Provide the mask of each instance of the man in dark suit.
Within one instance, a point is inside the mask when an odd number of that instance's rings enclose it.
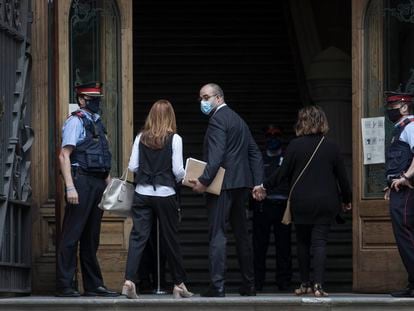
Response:
[[[239,262],[242,275],[242,285],[239,292],[243,296],[255,296],[253,264],[251,243],[248,231],[245,206],[249,190],[252,186],[261,184],[263,180],[263,162],[261,153],[252,136],[248,127],[241,117],[225,104],[223,91],[217,84],[209,83],[200,89],[200,110],[210,118],[204,141],[204,160],[208,163],[203,173],[198,179],[192,180],[194,191],[203,193],[213,180],[220,166],[226,170],[223,182],[221,194],[218,196],[210,194],[206,194],[209,228],[209,264],[211,283],[209,289],[201,296],[208,297],[225,297],[224,280],[226,257],[226,226],[230,222],[235,236]]]

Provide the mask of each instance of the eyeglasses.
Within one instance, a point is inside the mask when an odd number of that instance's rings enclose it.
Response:
[[[210,99],[210,98],[218,95],[219,94],[215,94],[213,95],[204,95],[198,98],[199,101],[203,100],[207,100],[206,101]]]

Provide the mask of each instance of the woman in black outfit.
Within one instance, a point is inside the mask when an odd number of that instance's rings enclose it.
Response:
[[[136,173],[135,181],[137,185],[135,190],[136,204],[132,209],[133,226],[130,236],[124,286],[121,293],[132,299],[138,298],[134,281],[146,245],[151,232],[153,221],[158,217],[161,237],[174,283],[173,294],[174,298],[185,298],[190,297],[194,294],[189,292],[184,283],[186,278],[178,235],[178,220],[179,208],[176,196],[175,185],[182,180],[184,175],[182,151],[182,139],[176,132],[176,120],[174,111],[170,102],[166,100],[158,100],[153,105],[146,119],[144,127],[135,139],[129,163],[129,170]]]
[[[340,156],[339,148],[335,143],[325,138],[321,143],[311,162],[298,180],[291,193],[290,202],[292,221],[295,225],[297,238],[297,249],[301,283],[300,287],[294,291],[297,296],[313,292],[316,297],[329,296],[322,288],[324,277],[326,254],[326,245],[331,224],[334,222],[336,215],[340,212],[341,202],[343,210],[351,210],[351,191],[343,161]],[[263,186],[254,187],[253,196],[258,199],[263,198],[266,189],[271,189],[286,178],[291,188],[302,171],[319,143],[329,129],[326,115],[319,106],[306,106],[299,111],[295,130],[298,137],[290,142],[282,165],[279,170],[265,181]],[[313,253],[314,283],[312,288],[310,277],[310,249]]]

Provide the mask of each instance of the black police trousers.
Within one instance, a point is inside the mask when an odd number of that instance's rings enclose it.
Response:
[[[248,230],[246,212],[246,202],[248,190],[245,188],[237,188],[239,189],[222,190],[219,196],[208,194],[206,195],[207,203],[209,230],[209,269],[211,281],[211,286],[219,289],[224,288],[226,263],[226,249],[227,239],[226,235],[227,225],[230,223],[235,237],[238,260],[242,276],[243,287],[248,288],[254,285],[253,259],[250,235],[248,234]]]
[[[57,289],[72,288],[77,264],[77,258],[78,242],[80,249],[79,253],[82,274],[83,286],[85,291],[89,291],[94,290],[98,287],[103,285],[103,281],[98,261],[96,255],[99,244],[100,234],[101,220],[103,212],[98,206],[106,186],[105,180],[97,177],[80,174],[74,171],[73,176],[74,185],[78,193],[79,201],[79,205],[66,204],[63,226],[59,246],[57,260]]]
[[[273,200],[265,199],[262,204],[256,204],[253,211],[253,242],[255,279],[256,287],[259,291],[265,282],[266,266],[266,257],[272,231],[274,236],[276,255],[276,283],[280,288],[288,286],[291,280],[292,274],[291,243],[291,225],[285,225],[281,223],[286,206],[286,200]]]
[[[129,245],[125,275],[125,279],[136,282],[137,273],[144,251],[146,245],[150,236],[153,223],[158,216],[160,228],[160,238],[162,242],[174,284],[179,284],[186,281],[186,273],[184,269],[181,249],[178,238],[178,220],[179,218],[178,203],[175,195],[164,197],[142,195],[135,193],[135,205],[132,209],[132,213],[133,227],[130,234]]]
[[[390,194],[390,212],[394,235],[402,261],[408,273],[408,281],[410,286],[414,286],[414,190],[407,187],[403,187],[397,192],[392,190]]]

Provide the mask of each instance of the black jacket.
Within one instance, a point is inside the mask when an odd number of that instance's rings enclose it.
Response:
[[[207,186],[212,182],[220,166],[226,169],[222,188],[223,190],[250,187],[263,183],[263,162],[261,153],[250,132],[249,128],[240,116],[227,106],[223,107],[211,115],[204,139],[204,148],[203,146],[204,160],[208,164],[198,181]]]
[[[335,143],[325,138],[309,166],[306,169],[293,190],[291,197],[291,209],[293,222],[297,224],[328,224],[333,222],[340,209],[340,201],[347,203],[351,203],[351,190],[343,161],[340,156],[339,148]],[[306,135],[292,140],[287,149],[283,163],[280,169],[263,183],[265,188],[271,188],[286,179],[291,187],[311,156],[322,136],[320,135]]]

